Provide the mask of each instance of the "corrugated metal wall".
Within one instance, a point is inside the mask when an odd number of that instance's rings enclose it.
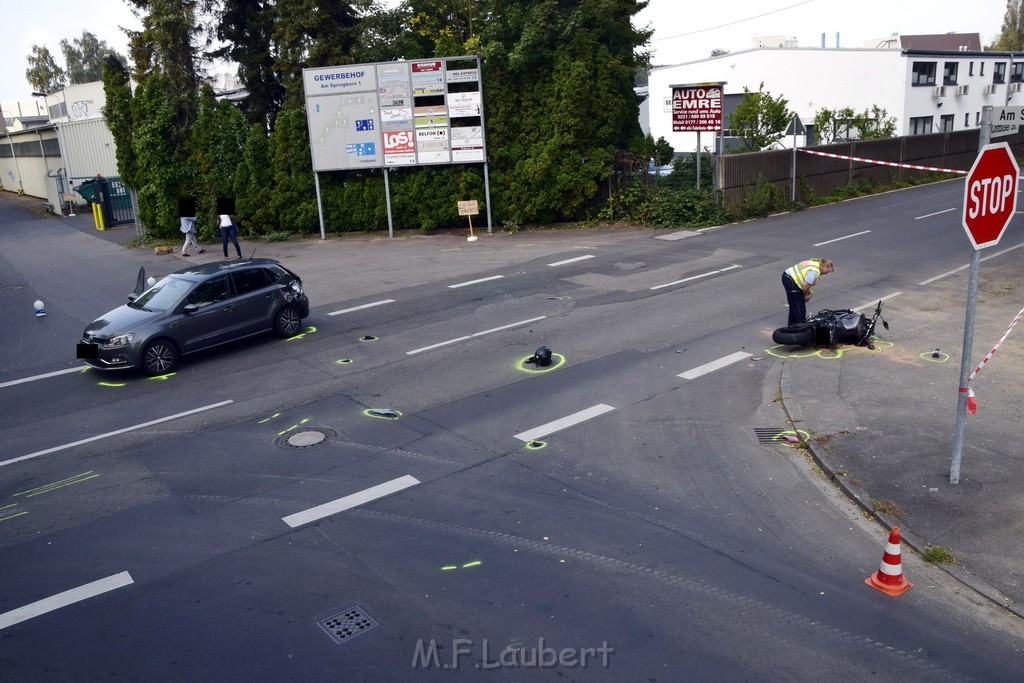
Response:
[[[978,154],[979,129],[815,146],[805,149],[846,156],[931,167],[969,170]],[[813,195],[829,195],[835,188],[865,180],[872,180],[882,183],[927,175],[927,171],[818,156],[796,151],[797,198]],[[791,192],[793,157],[792,149],[722,156],[718,171],[725,208],[734,206],[764,183],[770,183],[788,198]],[[1013,135],[997,138],[993,142],[1007,141],[1018,158],[1024,150],[1024,131]]]
[[[57,143],[55,131],[48,129],[37,131],[19,131],[0,137],[0,178],[3,190],[15,192],[22,188],[27,195],[48,199],[47,176],[60,168],[59,147]]]
[[[105,177],[117,176],[116,157],[116,146],[104,118],[95,118],[84,120],[57,124],[61,137],[68,174],[76,184],[82,180],[95,177],[98,173]]]

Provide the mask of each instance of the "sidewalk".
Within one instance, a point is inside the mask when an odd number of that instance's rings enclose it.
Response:
[[[970,385],[977,396],[978,412],[966,418],[959,484],[949,484],[955,425],[967,289],[967,270],[887,301],[882,310],[891,330],[878,326],[876,334],[882,341],[874,352],[846,347],[837,359],[825,349],[818,356],[794,353],[783,358],[781,390],[785,409],[795,426],[811,432],[810,453],[829,477],[887,526],[899,526],[904,543],[920,553],[930,545],[950,550],[957,562],[939,566],[1020,616],[1024,616],[1024,415],[1020,389],[1024,360],[1024,326],[1018,325]],[[1024,287],[1020,287],[1023,249],[981,266],[971,362],[972,372],[998,341],[1024,305]],[[940,358],[931,357],[937,347]]]

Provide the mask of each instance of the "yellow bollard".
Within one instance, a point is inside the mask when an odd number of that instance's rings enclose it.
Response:
[[[94,223],[97,230],[105,231],[105,225],[103,217],[102,208],[100,204],[94,203],[92,206],[94,219]]]

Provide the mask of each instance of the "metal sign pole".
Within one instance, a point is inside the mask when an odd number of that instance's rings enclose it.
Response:
[[[976,248],[973,252],[969,269],[968,284],[963,343],[954,435],[954,443],[949,477],[951,484],[959,484],[961,460],[968,393],[968,380],[970,369],[973,339],[978,276],[980,264],[980,250]],[[992,107],[987,105],[983,107],[981,119],[979,153],[991,140],[991,123]]]
[[[968,380],[972,350],[977,287],[980,259],[980,250],[974,250],[970,263],[964,333],[954,436],[953,452],[949,477],[951,484],[958,484],[960,476],[961,456],[964,437],[964,431],[968,393]]]
[[[389,169],[384,166],[384,175],[386,207],[388,221],[389,239],[393,238],[393,222],[390,192],[389,177]]]
[[[321,236],[321,240],[325,240],[325,229],[322,205],[321,192],[318,172],[314,171],[315,186],[317,202],[319,220]]]

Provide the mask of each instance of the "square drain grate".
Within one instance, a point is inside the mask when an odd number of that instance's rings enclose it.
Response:
[[[335,615],[317,622],[320,627],[337,643],[343,643],[376,627],[380,624],[357,606],[353,606]]]

